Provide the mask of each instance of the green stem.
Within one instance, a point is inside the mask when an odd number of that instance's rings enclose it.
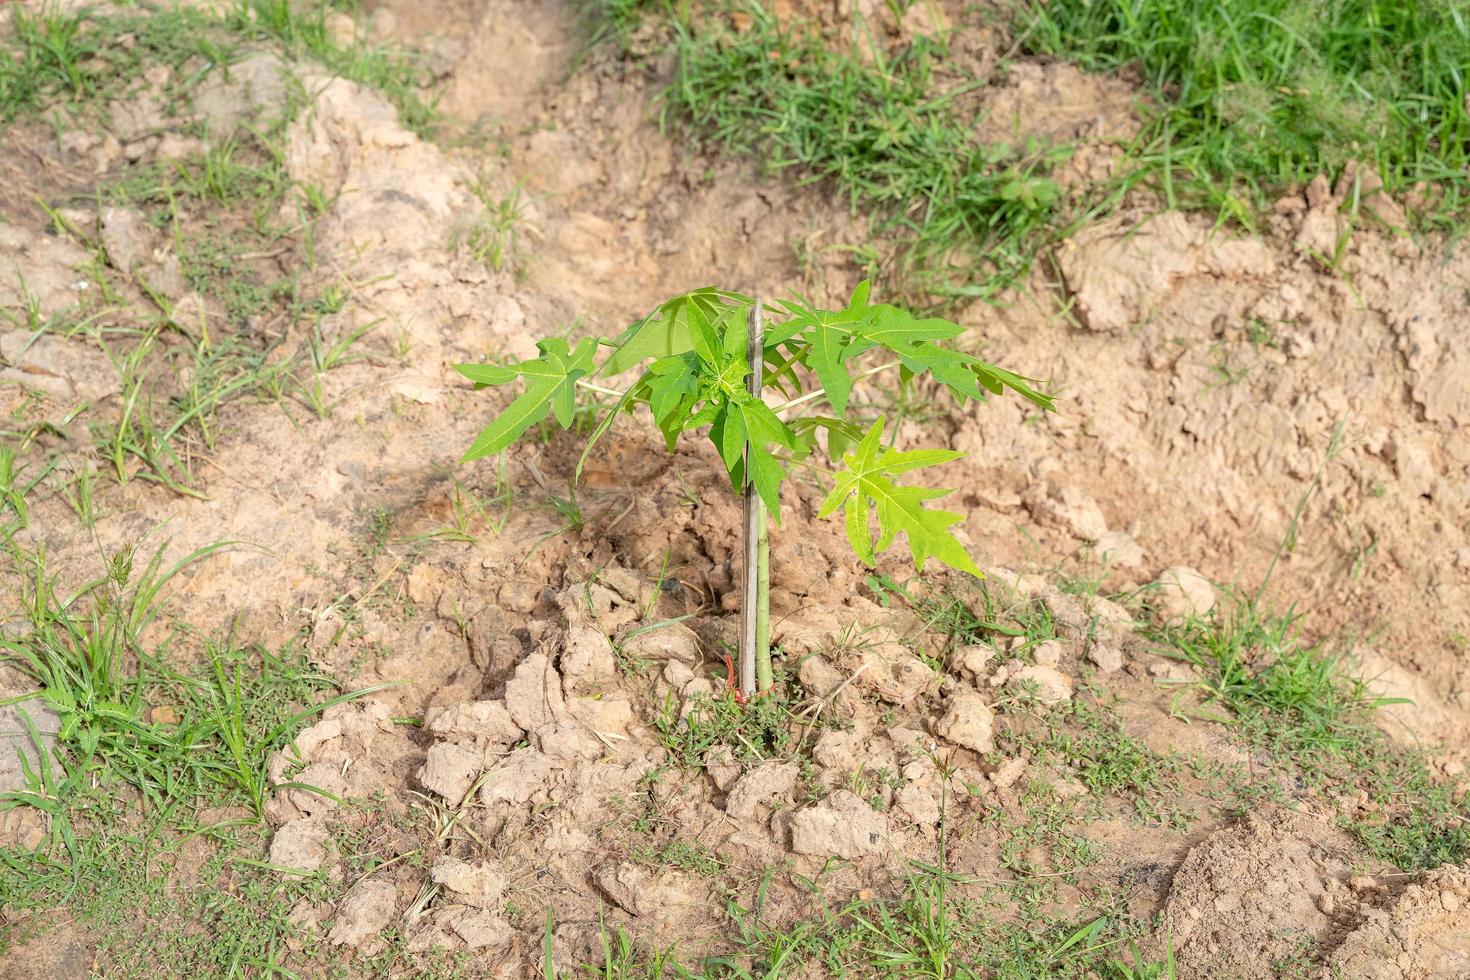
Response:
[[[763,692],[774,686],[769,633],[769,601],[770,579],[768,523],[765,506],[757,499],[757,580],[755,642],[755,656],[757,676],[757,689]]]

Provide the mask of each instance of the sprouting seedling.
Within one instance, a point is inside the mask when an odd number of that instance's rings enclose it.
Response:
[[[1048,411],[1053,400],[1032,387],[1028,379],[941,344],[963,334],[963,327],[944,319],[919,317],[892,305],[869,303],[869,283],[864,281],[842,310],[817,310],[793,299],[767,304],[747,295],[710,287],[675,296],[612,340],[586,337],[573,346],[560,337],[539,341],[540,357],[508,365],[466,364],[455,368],[479,387],[523,381],[523,391],[480,433],[464,457],[465,462],[500,452],[550,415],[565,429],[573,425],[580,391],[615,399],[587,440],[573,478],[577,479],[592,449],[620,415],[645,405],[671,452],[684,432],[705,431],[719,453],[735,491],[747,497],[745,626],[742,636],[741,689],[746,693],[772,685],[767,613],[769,588],[766,513],[779,521],[781,485],[794,465],[811,469],[831,484],[818,516],[842,514],[853,553],[870,567],[903,533],[917,570],[930,558],[977,577],[981,572],[951,529],[963,516],[924,505],[952,491],[897,483],[906,472],[951,461],[964,454],[948,449],[897,450],[884,444],[885,417],[863,429],[849,417],[849,400],[854,382],[896,368],[902,383],[928,373],[959,401],[979,400],[1008,388]],[[620,390],[594,382],[640,368],[632,384]],[[854,373],[861,357],[881,353],[882,363]],[[773,389],[784,401],[771,405],[762,395]],[[812,458],[823,447],[829,467]],[[825,402],[830,414],[815,412]],[[603,348],[612,352],[598,363]]]

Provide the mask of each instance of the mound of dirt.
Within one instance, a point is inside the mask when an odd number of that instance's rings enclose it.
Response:
[[[1182,976],[1221,978],[1297,975],[1363,978],[1378,980],[1421,980],[1470,976],[1470,868],[1447,867],[1426,873],[1405,886],[1403,876],[1386,867],[1365,865],[1350,840],[1330,822],[1288,810],[1250,814],[1237,824],[1216,831],[1191,850],[1176,872],[1161,911],[1154,952],[1161,957],[1172,947]]]
[[[1346,937],[1326,961],[1328,975],[1376,980],[1435,980],[1470,977],[1470,866],[1437,868],[1409,886],[1384,907],[1363,909],[1360,924]]]
[[[1218,830],[1192,849],[1176,872],[1161,914],[1158,946],[1171,945],[1183,976],[1236,977],[1270,976],[1284,963],[1330,946],[1355,918],[1358,902],[1348,884],[1356,851],[1351,842],[1329,822],[1285,811],[1263,815],[1252,813],[1237,825]]]

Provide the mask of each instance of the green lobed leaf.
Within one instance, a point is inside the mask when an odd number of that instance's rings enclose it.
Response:
[[[950,450],[922,450],[906,452],[881,448],[881,438],[887,417],[880,417],[845,460],[848,469],[838,474],[835,485],[821,506],[818,517],[828,517],[843,509],[848,538],[855,553],[866,564],[873,565],[878,554],[888,550],[900,532],[905,535],[917,570],[921,570],[931,557],[955,569],[980,577],[982,573],[949,528],[963,519],[960,514],[926,508],[923,503],[948,495],[952,490],[895,485],[891,477],[915,469],[947,462],[964,454]],[[876,542],[872,534],[871,519],[875,514],[879,531]]]
[[[461,461],[466,462],[503,451],[529,428],[553,414],[564,429],[570,426],[575,414],[576,381],[593,372],[598,341],[589,337],[581,340],[573,350],[564,338],[549,338],[538,342],[541,357],[506,366],[480,365],[455,365],[458,371],[481,387],[490,384],[505,384],[519,377],[525,380],[524,390],[493,421],[480,432]]]
[[[597,373],[607,376],[617,375],[648,359],[669,357],[690,351],[694,345],[692,332],[699,323],[712,324],[726,311],[742,317],[754,303],[753,297],[712,287],[704,287],[674,297],[662,304],[647,316],[631,325],[614,343],[616,349]]]

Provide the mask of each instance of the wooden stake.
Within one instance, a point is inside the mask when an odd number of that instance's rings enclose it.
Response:
[[[764,539],[764,508],[750,476],[749,453],[747,449],[743,495],[744,582],[742,600],[742,625],[739,650],[739,680],[741,692],[748,698],[757,692],[757,651],[761,643],[760,602],[760,544]],[[761,297],[757,294],[750,313],[748,339],[749,376],[748,391],[756,397],[761,397],[763,378],[764,328]]]

